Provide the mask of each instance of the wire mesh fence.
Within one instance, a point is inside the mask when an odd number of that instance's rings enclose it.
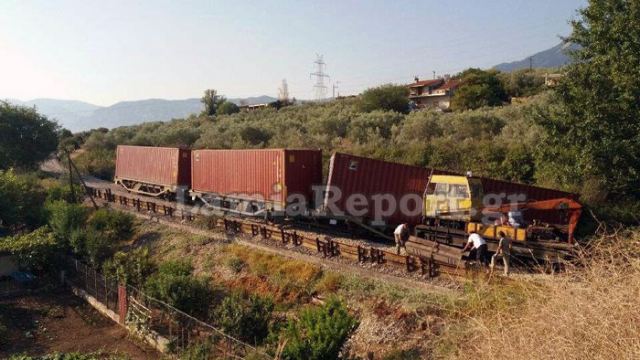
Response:
[[[210,324],[194,317],[164,302],[149,296],[139,289],[130,285],[126,285],[126,295],[118,294],[119,290],[118,282],[115,277],[103,275],[94,268],[83,263],[76,259],[68,259],[67,264],[67,281],[86,292],[115,313],[126,312],[126,324],[141,334],[150,335],[157,334],[169,340],[168,347],[173,353],[180,353],[186,351],[194,351],[198,353],[198,358],[213,359],[243,359],[248,358],[263,360],[274,358],[253,346],[231,336]]]
[[[97,300],[106,306],[111,311],[118,312],[118,283],[115,277],[111,278],[105,276],[92,267],[87,265],[76,259],[69,259],[67,269],[67,280],[77,287],[82,289]]]

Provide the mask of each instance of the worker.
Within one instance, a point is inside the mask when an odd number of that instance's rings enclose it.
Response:
[[[395,242],[396,244],[397,254],[400,255],[401,249],[401,247],[405,247],[405,244],[409,237],[409,228],[407,223],[402,223],[395,228],[394,235]]]
[[[481,236],[475,231],[471,231],[466,244],[463,249],[463,253],[468,250],[475,251],[476,260],[480,262],[483,266],[488,267],[489,263],[487,243],[486,243],[485,239]]]
[[[512,243],[511,239],[501,230],[499,233],[499,240],[498,247],[496,252],[491,259],[491,263],[490,267],[492,272],[494,268],[496,260],[498,257],[502,258],[504,269],[504,275],[509,275],[510,259]]]

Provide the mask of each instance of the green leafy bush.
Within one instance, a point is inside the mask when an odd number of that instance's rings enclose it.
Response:
[[[243,260],[238,257],[234,256],[232,256],[227,259],[226,263],[229,268],[235,273],[239,273],[246,265],[246,264]]]
[[[134,217],[130,214],[118,211],[112,211],[105,209],[96,210],[88,221],[88,226],[92,229],[103,234],[107,238],[114,242],[125,240],[131,237],[133,233],[133,227]]]
[[[57,238],[62,243],[69,243],[73,232],[77,232],[84,227],[88,214],[87,208],[86,208],[79,204],[69,203],[63,200],[56,200],[46,205],[46,209],[49,215],[49,225]],[[74,250],[78,253],[82,251],[83,244],[75,244]],[[76,235],[76,241],[78,240]]]
[[[48,227],[44,226],[32,232],[22,235],[5,238],[0,243],[0,250],[6,251],[16,256],[20,266],[33,271],[40,272],[52,268],[56,262],[56,258],[61,248],[54,235]]]
[[[216,110],[216,114],[219,115],[228,115],[236,113],[240,111],[239,107],[234,103],[226,100],[224,102],[220,104]]]
[[[224,299],[216,312],[216,318],[219,325],[226,333],[245,341],[257,344],[261,343],[265,339],[269,333],[269,326],[272,319],[272,314],[274,307],[272,300],[254,295],[245,298],[237,294],[232,294]]]
[[[95,266],[101,266],[102,263],[113,255],[115,244],[112,237],[108,233],[95,230],[94,228],[89,228],[84,235],[84,250],[90,262]]]
[[[356,319],[350,315],[342,303],[337,298],[331,298],[324,305],[303,310],[298,320],[290,320],[284,332],[287,342],[282,355],[282,359],[307,359],[311,360],[332,359],[337,359],[342,347],[358,323]]]
[[[75,195],[75,199],[73,198],[70,186],[68,185],[62,185],[58,184],[50,187],[47,189],[46,202],[50,203],[61,200],[68,202],[78,202],[82,197],[84,193],[84,190],[81,186],[75,185],[73,187]]]
[[[190,264],[186,262],[179,262],[172,261],[161,264],[158,272],[150,277],[146,282],[145,287],[147,294],[165,302],[185,312],[197,317],[204,319],[208,317],[212,299],[214,294],[214,290],[209,284],[209,280],[192,276],[191,274],[192,268]]]
[[[129,284],[138,287],[142,286],[148,277],[152,274],[154,267],[150,257],[148,247],[131,250],[127,252],[119,251],[114,254],[112,258],[104,262],[103,267],[103,273],[117,278],[119,282]]]
[[[369,112],[377,110],[389,111],[393,111],[401,113],[407,113],[409,109],[408,90],[406,86],[398,85],[388,84],[377,87],[368,89],[363,92],[360,98],[359,109],[364,112]]]
[[[26,227],[29,229],[34,229],[46,223],[46,214],[42,206],[46,196],[44,189],[39,183],[37,178],[32,175],[19,174],[12,170],[0,170],[0,235],[4,231],[9,232]]]

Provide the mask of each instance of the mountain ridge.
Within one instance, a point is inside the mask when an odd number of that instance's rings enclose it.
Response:
[[[82,131],[100,127],[111,128],[137,124],[152,121],[168,121],[175,118],[183,118],[193,114],[197,114],[204,110],[199,98],[193,98],[174,100],[155,98],[117,102],[109,106],[101,106],[78,100],[69,100],[46,98],[38,98],[30,100],[5,99],[12,104],[37,108],[39,112],[56,121],[62,126],[74,132]],[[252,97],[242,98],[228,98],[228,100],[237,104],[253,105],[263,103],[269,103],[277,99],[266,95]]]
[[[561,43],[550,48],[536,53],[532,55],[528,56],[521,60],[501,63],[492,68],[504,72],[509,72],[517,70],[529,68],[531,64],[535,68],[554,68],[566,65],[572,62],[571,58],[569,56],[567,52],[579,48],[574,44],[569,44],[561,42]],[[531,57],[532,62],[529,61]]]

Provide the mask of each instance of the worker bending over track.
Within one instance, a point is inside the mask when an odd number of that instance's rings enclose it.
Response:
[[[396,244],[397,254],[400,255],[401,249],[401,247],[405,247],[405,244],[409,237],[409,231],[408,224],[406,223],[402,223],[395,228],[394,235],[395,242]],[[405,250],[406,252],[406,247]]]
[[[487,244],[484,238],[482,238],[476,231],[472,231],[469,236],[468,241],[463,249],[463,253],[468,250],[475,251],[476,260],[480,262],[484,267],[489,267],[489,256]]]

